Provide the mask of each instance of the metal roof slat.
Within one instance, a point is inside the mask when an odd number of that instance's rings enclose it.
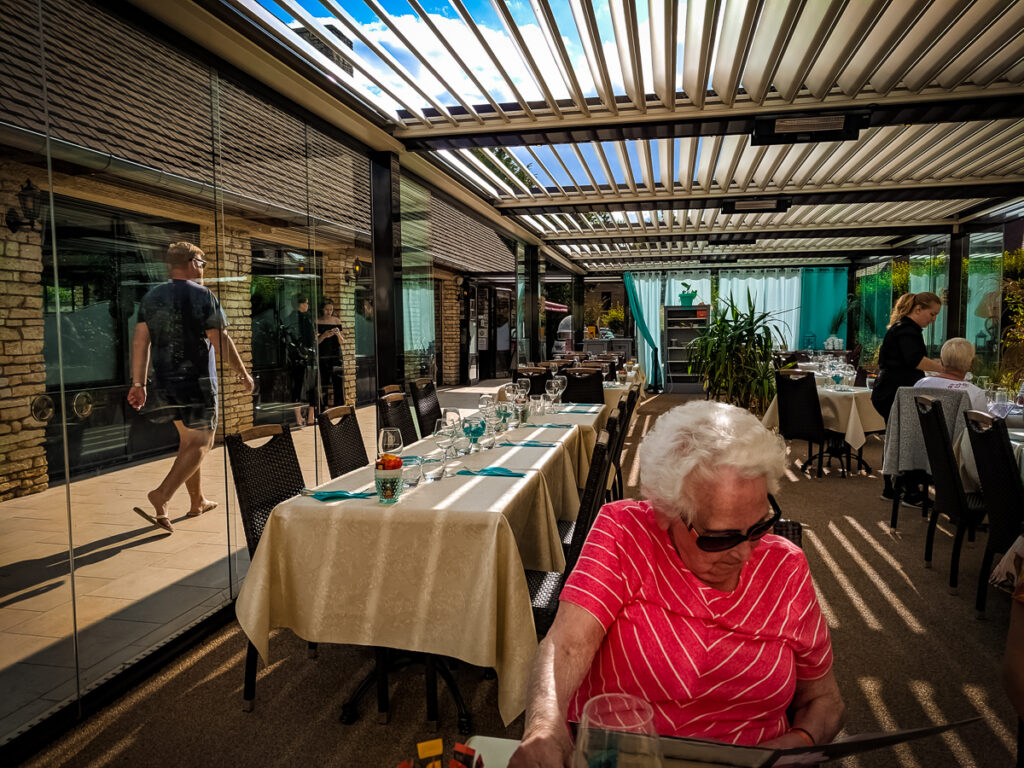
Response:
[[[814,145],[810,156],[805,167],[799,168],[794,175],[793,184],[798,189],[802,189],[811,181],[823,165],[831,159],[841,148],[841,142],[823,142]]]
[[[561,111],[534,59],[519,30],[518,26],[507,7],[501,0],[491,0],[491,4],[497,14],[527,69],[551,111],[556,115],[561,116]]]
[[[804,0],[765,0],[763,8],[753,33],[742,75],[742,85],[754,102],[759,104],[763,103],[775,77],[775,73],[800,13],[804,6]]]
[[[1024,59],[1006,72],[1006,78],[1010,83],[1019,84],[1024,82]]]
[[[473,34],[507,85],[526,116],[533,121],[536,117],[526,98],[521,93],[484,36],[462,0],[448,0],[463,22]]]
[[[959,178],[965,175],[966,169],[978,164],[985,164],[991,156],[997,158],[1013,150],[1024,142],[1024,120],[1018,124],[1010,127],[988,140],[970,148],[957,159],[943,168],[945,174]],[[1005,139],[1003,134],[1009,134]]]
[[[614,145],[616,152],[616,156],[624,174],[625,181],[631,192],[635,194],[637,192],[637,188],[628,154],[628,150],[624,141],[615,141]]]
[[[563,42],[555,19],[547,0],[531,0],[531,5],[538,21],[555,63],[558,68],[570,97],[583,115],[590,116],[590,110],[583,95],[573,67]]]
[[[829,183],[831,179],[847,165],[852,157],[859,153],[862,149],[872,141],[881,129],[871,128],[866,131],[862,132],[860,138],[854,142],[839,143],[837,149],[819,169],[811,179],[813,186],[821,187]]]
[[[705,101],[710,65],[710,58],[714,50],[715,35],[718,22],[719,0],[688,0],[686,5],[685,36],[681,82],[683,91],[694,105],[703,108]]]
[[[986,146],[998,141],[1003,134],[1013,130],[1014,125],[1018,122],[1006,120],[990,123],[985,129],[965,132],[964,140],[955,146],[947,146],[940,155],[921,165],[909,175],[909,179],[916,180],[927,178],[943,178],[945,169],[951,166],[980,146]]]
[[[762,5],[762,0],[726,0],[723,21],[711,84],[715,92],[726,106],[732,106],[737,94],[740,76],[747,60],[753,26]]]
[[[585,172],[592,187],[597,194],[604,195],[591,169],[589,164],[584,157],[577,143],[570,144],[577,160]]]
[[[790,152],[786,157],[777,170],[776,186],[780,191],[784,190],[789,183],[798,168],[804,164],[814,149],[814,144],[808,144],[803,146],[799,152]]]
[[[483,119],[469,103],[463,99],[461,94],[447,82],[430,62],[428,58],[422,55],[419,50],[405,35],[387,11],[375,0],[362,0],[391,31],[420,63],[452,96],[466,112],[470,116],[480,124],[484,123]]]
[[[577,29],[598,95],[612,114],[619,114],[603,50],[603,46],[591,0],[569,0]]]
[[[925,126],[911,126],[905,134],[909,140],[887,160],[885,165],[876,169],[866,169],[866,176],[861,177],[865,180],[878,181],[892,179],[911,163],[921,156],[922,149],[944,138],[952,130],[954,126],[933,124]]]
[[[982,87],[988,87],[998,80],[1002,76],[1009,77],[1011,71],[1015,65],[1024,66],[1024,28],[1016,36],[1007,40],[1000,50],[992,53],[991,57],[982,63],[972,72],[968,73],[967,78],[975,85]],[[953,87],[961,86],[962,81],[955,83]]]
[[[776,173],[780,165],[785,159],[792,149],[794,145],[791,144],[787,145],[777,145],[771,148],[776,150],[769,159],[769,163],[764,169],[758,186],[762,191],[766,190],[773,181]],[[775,186],[779,189],[779,184]]]
[[[556,187],[563,197],[568,198],[568,194],[564,188],[559,183],[554,175],[547,168],[530,146],[526,146],[527,151],[540,168],[548,177]]]
[[[932,3],[918,19],[890,55],[879,67],[869,82],[874,91],[883,96],[889,94],[908,74],[913,68],[928,52],[938,45],[971,5],[972,0],[945,0],[941,3]]]
[[[1014,174],[1019,174],[1024,172],[1024,150],[1017,150],[1008,156],[1000,158],[985,165],[978,169],[979,175],[985,175],[1000,176]]]
[[[649,192],[655,193],[656,189],[654,179],[653,165],[650,141],[642,139],[636,142],[639,158],[641,173],[644,184]]]
[[[899,181],[909,178],[919,169],[943,154],[949,147],[960,141],[967,140],[973,134],[979,131],[975,124],[964,124],[948,126],[944,135],[930,137],[918,156],[902,166],[891,171],[890,176],[891,180]]]
[[[905,144],[906,135],[910,129],[902,126],[890,126],[880,130],[869,144],[864,147],[859,154],[854,156],[848,160],[842,174],[833,178],[834,183],[842,184],[848,181],[862,182],[868,170],[884,162],[893,155],[898,153]]]
[[[645,89],[643,79],[635,0],[609,0],[609,5],[625,92],[637,109],[642,113],[647,111]]]
[[[754,155],[745,175],[740,184],[740,191],[747,191],[749,188],[768,150],[768,146],[759,146],[753,149]]]
[[[658,139],[659,175],[662,186],[666,193],[671,194],[674,192],[675,179],[674,168],[674,159],[675,139]]]
[[[921,15],[929,6],[930,0],[901,0],[889,4],[882,13],[882,17],[875,24],[854,53],[846,67],[841,71],[836,81],[842,92],[849,97],[855,97],[861,92],[877,71],[905,37]]]
[[[460,55],[430,18],[428,13],[422,7],[419,0],[406,0],[427,26],[478,90],[482,96],[488,103],[503,122],[509,123],[510,119],[498,103],[494,100],[489,92],[476,76],[472,68],[466,64]]]
[[[791,37],[780,59],[773,83],[784,101],[792,102],[803,86],[806,76],[822,51],[823,46],[837,22],[848,0],[817,0],[816,2],[806,3],[795,26]]]
[[[527,163],[523,162],[518,156],[506,148],[509,153],[516,161],[520,168],[522,173],[528,177],[532,185],[539,189],[541,193],[548,199],[553,199],[545,184],[544,186],[540,181],[530,170]],[[531,196],[536,197],[531,191]]]
[[[677,47],[676,32],[678,24],[678,4],[676,0],[650,0],[649,16],[653,85],[654,91],[668,111],[674,111],[676,106],[676,77]]]
[[[1011,46],[1015,38],[1021,37],[1024,26],[1024,3],[1015,3],[1009,7],[997,23],[990,24],[957,56],[948,60],[936,79],[940,87],[951,89],[959,85],[987,62],[1007,52],[1007,46]],[[1023,56],[1024,52],[1018,47],[1009,51],[1010,55]]]
[[[513,189],[484,164],[470,149],[460,149],[455,151],[466,163],[479,173],[482,177],[491,181],[499,189],[510,197],[515,198],[517,197]]]
[[[859,0],[855,2],[848,2],[844,10],[823,46],[817,59],[811,67],[805,78],[805,86],[815,98],[822,100],[831,93],[841,72],[847,67],[858,49],[863,43],[866,37],[880,19],[890,0]]]
[[[489,187],[484,179],[470,173],[465,161],[453,151],[449,150],[440,150],[435,153],[437,157],[457,172],[465,180],[467,180],[478,189],[483,191],[488,197],[496,199],[501,198],[501,192],[499,187],[495,185]]]
[[[558,151],[558,145],[550,145],[548,148],[555,158],[578,193],[581,193],[580,186],[578,182],[572,174]]]
[[[600,165],[614,196],[618,196],[618,186],[606,155],[600,142],[591,142],[591,146],[594,150]]]
[[[485,154],[492,163],[499,168],[504,175],[529,198],[536,199],[527,184],[524,182],[496,156],[492,148],[477,148],[477,150]],[[520,198],[519,194],[515,194],[516,198]]]
[[[710,192],[712,188],[715,171],[720,158],[722,139],[721,135],[714,137],[706,137],[703,142],[698,166],[697,179],[699,187]]]
[[[720,190],[728,191],[734,178],[739,161],[749,141],[748,136],[725,136],[723,142],[722,153],[729,158],[725,165],[725,172],[717,179]],[[721,160],[715,170],[721,170],[723,166]]]
[[[980,175],[977,170],[983,167],[994,166],[998,167],[1011,163],[1014,157],[1018,155],[1019,151],[1024,145],[1024,136],[1020,136],[1007,143],[997,146],[994,152],[985,157],[970,159],[948,170],[949,174],[956,178],[976,178]]]
[[[1004,14],[1015,0],[977,0],[963,14],[948,32],[905,74],[903,80],[909,90],[919,92],[928,85],[958,57],[983,35],[987,28],[994,24],[1004,25],[1006,21]]]
[[[680,184],[686,192],[692,191],[695,166],[697,161],[698,143],[698,139],[692,137],[680,138],[680,156],[678,176]]]

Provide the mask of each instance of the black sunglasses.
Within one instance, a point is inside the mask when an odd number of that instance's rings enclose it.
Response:
[[[738,532],[734,533],[711,534],[697,535],[696,544],[701,550],[709,552],[721,552],[735,547],[747,541],[756,541],[769,533],[772,528],[781,518],[781,510],[772,495],[768,493],[767,498],[773,510],[771,517],[756,524],[743,533]],[[693,531],[693,525],[688,526]]]
[[[196,265],[198,269],[203,269],[207,265],[207,261],[201,258],[197,257],[192,260]]]

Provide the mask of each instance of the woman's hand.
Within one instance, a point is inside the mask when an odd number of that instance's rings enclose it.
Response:
[[[526,735],[508,763],[508,768],[569,768],[572,754],[572,744],[566,727],[557,727]]]

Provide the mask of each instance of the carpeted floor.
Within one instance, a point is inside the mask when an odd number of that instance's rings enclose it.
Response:
[[[917,509],[903,509],[898,534],[889,535],[889,504],[880,500],[881,441],[871,438],[864,455],[877,473],[842,479],[836,472],[818,480],[797,471],[807,445],[791,445],[792,465],[778,497],[785,516],[804,523],[804,545],[833,637],[836,674],[848,708],[848,734],[914,727],[981,715],[981,721],[944,735],[845,760],[844,766],[1009,766],[1016,747],[1015,720],[1000,683],[1000,666],[1008,617],[1009,596],[990,590],[986,620],[975,619],[973,601],[985,536],[965,548],[961,563],[959,596],[947,593],[952,527],[940,522],[932,571],[923,567],[924,525]],[[372,663],[372,653],[362,648],[323,646],[317,660],[308,659],[304,643],[285,630],[272,638],[273,663],[260,673],[255,712],[243,713],[240,704],[245,639],[236,624],[223,630],[36,756],[31,766],[161,766],[252,765],[393,766],[414,754],[416,741],[442,736],[448,750],[458,737],[453,707],[441,687],[441,730],[435,734],[425,727],[422,677],[410,669],[392,679],[392,722],[378,726],[372,694],[365,700],[362,719],[354,726],[342,726],[337,719],[342,702]],[[522,717],[505,729],[496,708],[496,681],[485,679],[483,671],[460,663],[454,671],[473,714],[475,733],[511,737],[521,735]],[[659,396],[642,403],[626,448],[626,486],[635,490],[639,474],[632,460],[638,440],[660,414],[684,398]]]

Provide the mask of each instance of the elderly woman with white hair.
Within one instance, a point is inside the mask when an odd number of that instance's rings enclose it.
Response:
[[[651,702],[659,734],[703,738],[739,744],[791,747],[830,742],[840,728],[845,709],[832,670],[831,641],[801,548],[769,532],[781,514],[772,497],[785,466],[785,444],[747,411],[718,402],[695,401],[662,414],[639,448],[641,487],[647,501],[626,500],[604,505],[589,535],[577,565],[563,588],[555,621],[540,646],[532,673],[524,736],[509,765],[515,768],[569,766],[573,747],[567,721],[578,722],[585,702],[597,694],[617,692],[632,694]]]
[[[988,407],[987,398],[984,391],[966,380],[967,373],[971,370],[975,356],[975,347],[967,338],[955,337],[946,341],[941,348],[940,357],[944,371],[932,376],[928,376],[917,381],[914,386],[920,388],[936,388],[966,391],[970,397],[972,409],[986,411]]]

